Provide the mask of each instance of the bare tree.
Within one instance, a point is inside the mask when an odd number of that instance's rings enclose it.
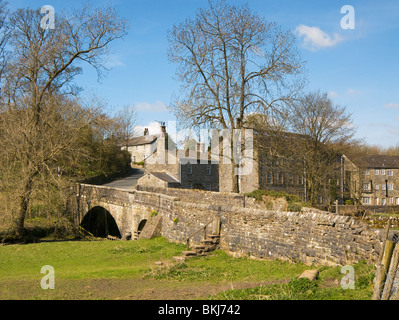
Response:
[[[295,39],[292,33],[282,31],[276,23],[267,21],[255,13],[251,12],[248,6],[238,7],[229,5],[224,1],[209,1],[209,8],[199,10],[194,18],[174,27],[169,33],[169,59],[178,65],[177,74],[182,84],[182,96],[175,101],[172,107],[178,119],[188,126],[209,126],[227,129],[241,129],[244,125],[244,115],[252,112],[264,112],[268,110],[281,108],[301,90],[303,82],[300,76],[303,70],[303,64],[295,47]],[[232,164],[232,192],[239,192],[238,177],[235,172],[237,164]],[[232,155],[236,151],[232,149]]]
[[[274,146],[280,155],[286,159],[285,164],[289,165],[291,172],[295,172],[304,177],[305,183],[307,200],[316,205],[318,196],[328,197],[331,191],[330,187],[334,188],[333,184],[342,179],[340,172],[341,165],[340,160],[342,155],[350,144],[355,142],[354,137],[356,129],[352,123],[351,115],[347,113],[346,108],[336,104],[329,98],[327,93],[316,91],[305,95],[291,104],[291,111],[287,119],[287,132],[291,133],[279,134],[275,136],[275,142]]]
[[[7,7],[7,2],[3,2],[3,0],[0,0],[0,94],[1,92],[1,88],[3,75],[5,68],[7,60],[6,57],[6,45],[10,35],[10,28],[7,21],[8,11],[6,5]]]
[[[135,107],[132,105],[127,105],[118,110],[118,111],[116,115],[116,118],[119,125],[118,132],[119,130],[119,136],[121,137],[123,146],[128,147],[128,143],[131,138],[133,138],[134,134],[134,128],[136,124],[137,117],[137,113]]]
[[[62,101],[62,97],[66,95],[75,95],[78,91],[73,81],[76,76],[81,73],[81,62],[88,63],[100,73],[104,71],[103,62],[108,52],[109,43],[126,35],[126,22],[117,16],[113,8],[93,9],[87,5],[82,9],[73,11],[69,14],[61,13],[57,16],[55,29],[42,29],[41,24],[42,17],[38,10],[20,9],[10,15],[10,24],[13,29],[10,40],[10,44],[14,53],[7,66],[7,76],[4,87],[3,94],[7,99],[2,111],[4,115],[13,115],[15,124],[23,122],[25,129],[18,133],[13,131],[17,138],[9,147],[15,151],[16,144],[22,151],[15,160],[15,167],[20,173],[15,191],[18,196],[18,208],[15,219],[14,227],[16,235],[22,237],[24,233],[24,222],[35,184],[39,178],[49,174],[50,165],[59,153],[69,153],[68,144],[60,140],[60,133],[52,130],[55,123],[49,120],[48,116],[63,117],[62,113],[50,112],[58,107],[56,101]],[[53,132],[52,136],[47,134]]]

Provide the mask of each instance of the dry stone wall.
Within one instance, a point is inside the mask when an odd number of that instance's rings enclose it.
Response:
[[[239,195],[211,192],[174,189],[161,189],[155,190],[132,190],[123,195],[117,190],[113,192],[106,190],[97,193],[96,197],[100,199],[106,198],[115,204],[120,203],[125,207],[125,216],[128,212],[132,214],[141,215],[139,219],[133,219],[128,229],[134,230],[140,219],[149,219],[151,212],[156,210],[162,217],[160,231],[161,235],[172,241],[185,242],[188,236],[197,231],[206,224],[218,217],[221,223],[221,234],[220,245],[222,249],[234,256],[247,256],[264,259],[281,259],[302,261],[307,264],[340,265],[352,264],[360,260],[375,262],[379,255],[381,243],[380,235],[382,231],[371,229],[365,223],[350,216],[344,216],[315,209],[306,209],[300,212],[288,212],[270,211],[256,203],[251,199],[246,199]],[[209,225],[208,234],[215,233],[218,227],[215,221]],[[199,242],[202,237],[201,231],[192,239],[193,243]]]
[[[163,214],[162,235],[172,241],[185,242],[188,236],[216,217],[220,217],[221,225],[221,248],[233,256],[249,256],[254,258],[292,260],[300,261],[307,264],[340,265],[350,264],[363,260],[371,263],[376,261],[380,248],[380,231],[372,230],[364,223],[352,217],[338,215],[315,209],[306,209],[301,212],[276,212],[263,209],[238,206],[234,203],[225,202],[224,204],[193,203],[187,202],[187,197],[178,197],[173,201],[172,208]],[[194,238],[194,242],[199,242],[201,238],[201,232]],[[211,224],[209,232],[216,230],[217,226]],[[187,196],[186,190],[183,195]]]

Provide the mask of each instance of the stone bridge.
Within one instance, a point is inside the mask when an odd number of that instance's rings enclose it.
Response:
[[[146,224],[146,222],[156,215],[160,210],[164,212],[169,209],[173,197],[161,194],[157,194],[143,191],[121,189],[103,186],[84,184],[78,184],[76,191],[76,199],[73,199],[72,205],[75,222],[96,236],[103,237],[109,236],[124,239],[122,240],[137,239]]]
[[[167,188],[155,188],[139,186],[131,190],[83,184],[78,184],[69,205],[76,223],[97,236],[110,236],[126,239],[150,238],[154,236],[162,236],[171,241],[184,243],[189,235],[197,231],[209,223],[209,235],[220,229],[220,248],[233,256],[250,256],[256,258],[265,258],[302,261],[307,264],[338,265],[350,264],[362,260],[371,262],[377,259],[381,245],[379,230],[372,230],[363,222],[351,216],[345,216],[309,208],[304,209],[300,212],[270,211],[265,205],[243,195],[195,190]],[[192,240],[193,244],[201,242],[200,232]]]

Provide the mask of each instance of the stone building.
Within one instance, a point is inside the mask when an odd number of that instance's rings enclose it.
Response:
[[[148,157],[155,152],[159,135],[149,135],[148,128],[145,128],[143,136],[135,137],[129,140],[126,145],[121,148],[123,150],[127,150],[131,154],[132,164],[141,162],[145,162]]]
[[[248,141],[249,137],[245,136],[244,129],[241,134],[243,146],[242,150],[248,147],[253,149],[252,156],[247,156],[246,160],[250,160],[247,164],[248,170],[244,170],[244,173],[238,177],[238,181],[240,193],[249,193],[258,189],[262,190],[283,191],[292,194],[296,194],[304,199],[306,192],[306,184],[302,173],[299,173],[293,169],[294,167],[284,155],[285,154],[276,153],[272,145],[275,141],[272,135],[260,130],[253,131],[252,143]],[[220,191],[227,192],[232,192],[232,165],[223,161],[220,157],[219,162],[219,174],[222,178],[220,182]],[[292,134],[285,133],[292,139]],[[220,149],[224,151],[225,147],[221,146]],[[250,161],[252,165],[248,165]]]
[[[175,148],[167,148],[167,141],[166,134],[162,133],[157,140],[157,147],[155,152],[148,157],[144,165],[145,175],[138,180],[138,185],[157,187],[168,187],[190,189],[198,189],[212,191],[219,191],[219,181],[218,160],[212,160],[209,152],[205,148],[205,144],[201,143],[197,143],[196,150],[179,150]]]
[[[357,159],[343,155],[346,181],[345,182],[345,189],[349,194],[351,198],[365,206],[390,206],[399,205],[399,156],[375,155],[361,157]]]

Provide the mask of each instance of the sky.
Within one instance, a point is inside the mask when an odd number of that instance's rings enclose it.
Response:
[[[308,85],[306,91],[320,90],[328,93],[335,103],[346,107],[357,129],[357,138],[362,139],[369,145],[378,145],[385,148],[399,145],[399,1],[393,0],[372,1],[368,0],[331,0],[327,1],[313,0],[294,1],[290,0],[230,0],[227,2],[238,5],[247,3],[250,9],[270,21],[275,21],[285,30],[290,30],[295,34],[302,59],[306,64]],[[99,0],[90,2],[95,6],[111,4],[123,18],[129,22],[129,34],[123,39],[112,43],[108,66],[112,68],[100,82],[94,69],[84,68],[84,73],[76,78],[77,84],[83,88],[85,92],[97,95],[106,101],[110,113],[123,106],[134,105],[137,111],[137,133],[141,135],[144,127],[148,127],[151,134],[157,133],[159,126],[157,121],[175,121],[175,116],[167,107],[178,92],[180,84],[175,78],[176,66],[168,61],[167,51],[168,47],[167,32],[175,25],[182,23],[186,18],[193,17],[197,9],[208,6],[208,0]],[[30,7],[35,9],[47,5],[53,6],[55,11],[73,8],[79,8],[87,1],[75,0],[8,0],[10,9]]]

